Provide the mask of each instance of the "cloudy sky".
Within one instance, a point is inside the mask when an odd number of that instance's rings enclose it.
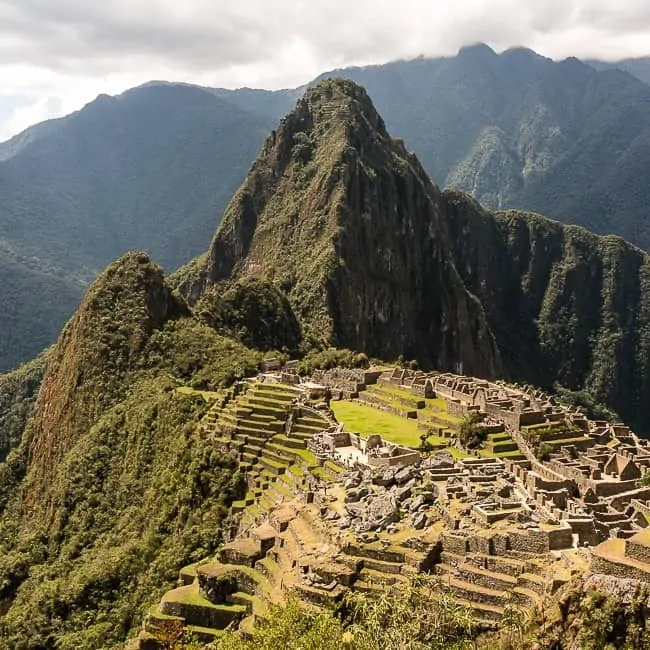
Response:
[[[0,0],[0,141],[41,120],[76,110],[102,92],[113,94],[152,79],[179,80],[214,86],[279,88],[298,85],[327,70],[348,65],[374,63],[423,55],[452,55],[463,45],[484,41],[498,51],[521,44],[553,58],[594,57],[610,60],[650,54],[650,2],[644,0],[283,0],[92,0]]]

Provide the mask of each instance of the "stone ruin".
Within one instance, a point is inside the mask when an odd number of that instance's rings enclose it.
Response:
[[[416,463],[420,460],[420,453],[416,450],[383,440],[380,435],[372,435],[365,438],[357,434],[344,431],[343,426],[333,426],[322,432],[314,435],[308,445],[308,449],[318,457],[328,457],[349,469],[355,467],[375,469],[384,468],[402,467]]]
[[[183,589],[196,588],[207,601],[203,620],[217,627],[215,606],[223,619],[225,609],[243,630],[249,619],[261,615],[245,598],[276,599],[289,589],[316,606],[337,601],[348,588],[375,594],[399,585],[420,571],[436,573],[442,589],[470,607],[477,622],[487,628],[499,621],[507,606],[514,603],[529,612],[575,575],[588,573],[604,580],[650,582],[650,488],[638,487],[638,480],[650,467],[650,444],[621,424],[588,420],[583,414],[563,406],[542,391],[446,373],[429,373],[400,369],[383,372],[339,369],[318,372],[304,380],[291,369],[268,364],[264,381],[290,383],[295,394],[287,406],[297,413],[310,399],[355,398],[374,382],[410,391],[419,399],[443,398],[449,413],[462,417],[476,411],[492,431],[504,431],[508,453],[457,458],[444,451],[424,458],[420,453],[373,436],[363,438],[332,422],[327,410],[319,411],[328,425],[309,434],[309,407],[303,414],[303,433],[292,433],[291,416],[285,424],[285,438],[298,446],[302,438],[321,466],[337,466],[340,480],[326,484],[313,475],[296,481],[285,472],[262,476],[268,483],[248,520],[240,522],[235,535],[208,564],[181,572],[181,587],[159,607],[164,616],[196,617],[196,597],[191,598],[193,610],[183,603]],[[539,453],[540,442],[547,446],[545,459]],[[270,470],[276,466],[272,454],[267,462]],[[156,625],[155,613],[148,618],[150,627]]]

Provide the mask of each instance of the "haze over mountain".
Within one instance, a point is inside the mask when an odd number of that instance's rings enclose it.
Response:
[[[67,118],[38,125],[0,146],[0,243],[13,273],[14,294],[0,293],[7,328],[0,329],[0,370],[36,354],[66,319],[87,282],[110,260],[130,249],[145,249],[169,271],[201,252],[269,130],[294,103],[300,91],[212,90],[184,84],[151,83],[114,98],[103,96]],[[408,149],[416,152],[426,172],[441,185],[465,189],[488,207],[535,210],[564,222],[581,224],[599,233],[616,233],[645,249],[650,246],[646,170],[650,161],[650,88],[620,70],[598,72],[574,59],[556,63],[521,48],[498,55],[482,45],[462,49],[457,57],[407,61],[327,73],[349,77],[365,86],[393,134],[403,138]],[[35,274],[45,273],[47,283],[30,289]],[[42,298],[57,294],[55,302]]]
[[[616,69],[625,71],[633,75],[646,84],[650,84],[650,57],[640,57],[636,58],[630,58],[617,61],[604,61],[593,59],[585,60],[590,65],[599,71]]]

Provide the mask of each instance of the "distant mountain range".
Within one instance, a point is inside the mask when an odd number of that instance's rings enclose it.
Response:
[[[145,249],[169,271],[203,251],[231,196],[244,178],[267,133],[294,104],[305,88],[281,91],[207,89],[185,84],[152,82],[116,97],[102,96],[72,116],[39,124],[0,146],[0,315],[0,371],[33,356],[50,341],[73,309],[85,286],[109,261],[130,249]],[[645,176],[650,163],[650,87],[624,71],[607,69],[613,64],[585,64],[573,58],[557,63],[521,48],[498,55],[483,44],[462,49],[456,57],[408,61],[334,71],[321,77],[346,76],[365,86],[392,133],[417,154],[428,174],[441,185],[466,190],[489,208],[531,209],[565,222],[581,224],[599,233],[616,233],[644,248],[650,248],[649,193]],[[619,63],[643,79],[647,59]]]
[[[596,60],[587,60],[585,62],[599,71],[616,69],[626,71],[645,83],[650,84],[650,57],[642,57],[640,58],[631,58],[613,62],[608,62]]]

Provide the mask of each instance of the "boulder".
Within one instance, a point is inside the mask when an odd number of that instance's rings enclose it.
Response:
[[[427,524],[427,516],[425,512],[419,512],[413,517],[413,521],[412,523],[413,527],[417,530],[421,530],[425,528]]]

